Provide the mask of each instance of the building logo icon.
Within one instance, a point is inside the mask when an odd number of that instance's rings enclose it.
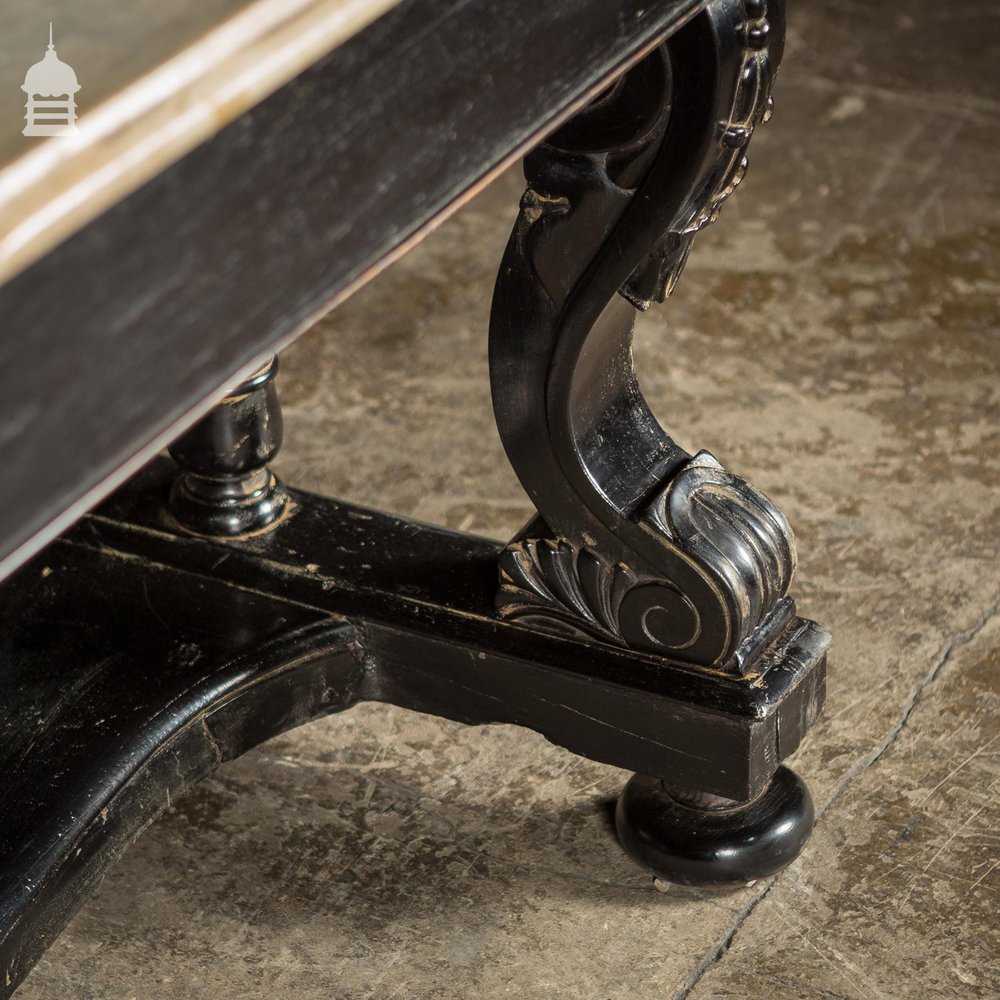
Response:
[[[75,93],[81,89],[73,69],[58,58],[52,39],[52,25],[50,21],[49,44],[43,59],[29,68],[21,89],[27,94],[26,111],[26,125],[21,134],[27,136],[68,136],[77,134]]]

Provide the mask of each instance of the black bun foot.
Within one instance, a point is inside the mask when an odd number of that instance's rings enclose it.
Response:
[[[708,887],[740,887],[784,869],[799,855],[813,827],[814,813],[811,797],[804,783],[791,769],[781,766],[765,791],[756,800],[741,802],[674,789],[655,777],[634,774],[619,796],[616,812],[616,827],[621,844],[633,859],[662,880],[685,885]]]

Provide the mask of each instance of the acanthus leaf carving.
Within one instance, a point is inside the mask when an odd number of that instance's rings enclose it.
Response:
[[[585,635],[624,646],[654,643],[680,649],[694,642],[700,631],[700,621],[697,610],[690,601],[667,581],[644,579],[622,563],[611,565],[593,549],[561,539],[535,538],[511,543],[501,555],[498,611],[505,619],[527,623],[541,623],[571,634]]]

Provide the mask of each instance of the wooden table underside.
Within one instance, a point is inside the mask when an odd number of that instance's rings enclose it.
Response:
[[[685,882],[728,883],[775,872],[799,852],[813,820],[807,791],[780,762],[796,748],[823,705],[827,633],[797,614],[787,591],[796,557],[791,531],[778,507],[708,454],[680,450],[648,412],[631,369],[633,311],[670,294],[697,231],[714,218],[743,175],[745,145],[766,116],[783,33],[782,0],[558,0],[414,0],[374,6],[300,3],[300,27],[325,10],[354,18],[335,49],[204,141],[48,250],[0,285],[5,331],[0,368],[0,568],[0,763],[8,808],[0,823],[0,997],[10,993],[110,864],[176,794],[216,766],[290,726],[373,699],[469,722],[511,722],[533,728],[571,751],[638,771],[618,806],[624,846],[650,869]],[[266,468],[282,437],[270,357],[528,149],[528,189],[498,277],[490,332],[491,376],[501,439],[540,515],[506,546],[286,489]],[[168,443],[176,460],[149,460]]]
[[[410,0],[378,20],[0,287],[0,394],[3,418],[0,453],[0,578],[124,480],[241,379],[410,245],[663,35],[703,5],[701,0],[554,3]]]

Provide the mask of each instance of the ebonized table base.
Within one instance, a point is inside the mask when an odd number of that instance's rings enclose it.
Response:
[[[0,827],[0,996],[8,996],[110,864],[179,792],[218,765],[279,732],[365,700],[385,702],[467,723],[510,723],[533,729],[569,751],[636,772],[618,802],[616,825],[625,850],[659,878],[699,886],[739,885],[777,872],[796,857],[813,826],[812,804],[804,784],[780,763],[795,751],[823,704],[828,633],[797,614],[789,591],[797,557],[792,529],[776,504],[705,451],[688,454],[659,425],[642,396],[630,356],[634,315],[674,289],[697,231],[711,222],[744,176],[749,137],[770,115],[770,87],[780,59],[784,21],[782,0],[707,0],[694,15],[533,150],[524,161],[528,187],[496,281],[490,325],[491,384],[500,440],[538,514],[506,545],[287,489],[268,467],[282,440],[273,361],[242,383],[152,464],[0,587],[0,765],[6,784]]]
[[[823,703],[826,633],[813,623],[792,617],[768,654],[766,671],[751,681],[710,674],[606,645],[540,633],[497,619],[493,606],[499,544],[290,490],[284,518],[270,532],[234,540],[199,537],[179,528],[165,504],[177,467],[161,459],[0,588],[1,745],[8,790],[0,825],[0,936],[6,996],[121,852],[182,790],[221,764],[280,732],[364,700],[387,702],[467,723],[503,722],[526,726],[574,752],[726,799],[767,801],[776,763],[794,750]],[[809,830],[800,822],[778,851],[718,869],[701,850],[701,862],[668,862],[669,849],[654,843],[634,786],[623,802],[626,845],[650,868],[668,878],[699,883],[746,881],[792,860]],[[731,847],[744,825],[728,803],[729,826],[723,840]],[[643,779],[656,797],[659,781]]]

